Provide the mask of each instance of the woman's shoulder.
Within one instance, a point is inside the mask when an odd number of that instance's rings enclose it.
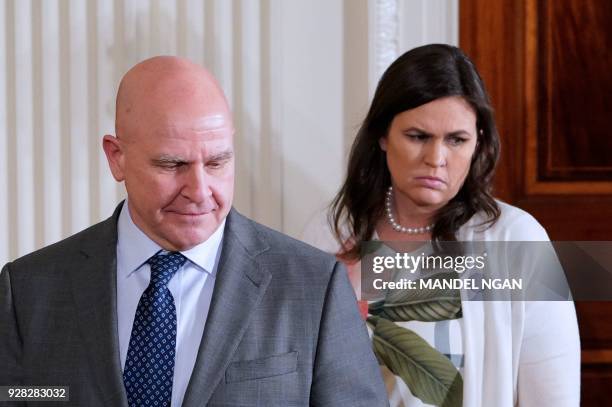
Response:
[[[500,210],[500,216],[494,224],[487,223],[487,215],[480,212],[475,214],[469,221],[460,228],[457,234],[458,240],[468,241],[473,240],[502,241],[548,241],[549,237],[546,231],[538,221],[527,211],[499,200],[495,200]],[[307,223],[301,235],[301,240],[328,253],[336,253],[341,249],[328,221],[328,207],[316,212]],[[341,228],[346,228],[346,225],[340,225]]]
[[[542,225],[530,214],[522,209],[499,200],[495,200],[500,210],[500,215],[496,222],[492,224],[488,223],[486,214],[480,212],[476,214],[464,225],[459,229],[459,240],[488,240],[511,241],[548,241],[549,237]]]

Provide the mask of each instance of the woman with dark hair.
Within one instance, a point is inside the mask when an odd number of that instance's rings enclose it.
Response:
[[[435,44],[412,49],[393,62],[381,78],[368,113],[356,136],[350,153],[346,178],[327,215],[310,223],[304,234],[304,240],[336,255],[347,264],[351,281],[360,296],[359,260],[366,241],[549,241],[546,232],[532,216],[520,209],[494,199],[491,193],[492,179],[500,148],[492,107],[482,81],[474,65],[461,50],[452,46]],[[428,308],[442,311],[430,317],[419,312],[418,316],[395,320],[403,331],[399,333],[420,346],[415,354],[394,347],[392,355],[375,348],[387,380],[392,406],[556,406],[579,406],[580,349],[575,312],[572,301],[546,302],[465,301],[458,297],[453,307],[439,301]],[[374,331],[380,318],[371,316],[367,323]],[[370,314],[375,314],[371,303]]]

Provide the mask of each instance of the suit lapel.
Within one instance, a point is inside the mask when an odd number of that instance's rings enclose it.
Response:
[[[266,290],[272,276],[257,261],[255,257],[267,249],[267,245],[259,238],[250,221],[232,210],[227,219],[221,256],[208,318],[196,361],[185,396],[183,406],[188,407],[202,406],[206,405],[219,381],[224,377],[224,373],[247,328],[250,320]]]
[[[116,262],[117,220],[122,205],[120,204],[111,218],[83,232],[81,239],[80,250],[70,271],[78,324],[85,341],[85,347],[88,351],[92,369],[95,373],[101,394],[106,405],[128,406],[123,382],[119,351],[117,325],[116,296]]]
[[[257,255],[267,250],[267,245],[258,236],[250,221],[232,209],[227,219],[221,256],[208,318],[196,361],[185,396],[183,406],[190,407],[206,405],[219,381],[224,377],[224,373],[248,326],[249,322],[268,286],[271,276],[256,260]],[[117,327],[116,292],[116,259],[117,221],[122,205],[120,204],[111,218],[83,232],[79,242],[80,250],[75,261],[69,266],[78,323],[102,397],[107,405],[127,406],[127,399],[122,378]]]

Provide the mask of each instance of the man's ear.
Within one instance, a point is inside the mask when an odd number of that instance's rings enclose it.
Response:
[[[379,140],[379,145],[381,149],[382,150],[386,152],[387,150],[387,137],[381,137]]]
[[[111,135],[105,135],[102,142],[102,146],[108,161],[111,172],[116,181],[120,182],[125,180],[124,171],[124,153],[121,146],[119,139]]]

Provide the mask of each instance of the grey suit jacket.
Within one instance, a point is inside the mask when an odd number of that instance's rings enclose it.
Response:
[[[388,406],[383,383],[344,268],[331,256],[256,223],[232,210],[228,216],[217,277],[208,318],[195,365],[184,399],[184,406]],[[116,304],[116,264],[117,220],[121,204],[112,217],[69,238],[7,264],[0,275],[0,385],[66,385],[70,387],[70,402],[56,404],[63,406],[127,406],[119,355]]]

